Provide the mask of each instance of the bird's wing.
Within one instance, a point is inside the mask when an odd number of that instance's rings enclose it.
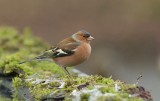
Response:
[[[59,43],[58,43],[56,47],[52,49],[53,53],[54,53],[52,57],[53,58],[60,57],[69,56],[73,54],[74,54],[75,50],[80,44],[81,43],[76,41],[72,38],[71,37],[67,38],[63,40]]]
[[[78,42],[71,42],[73,43],[68,43],[60,47],[58,47],[58,46],[45,51],[42,55],[36,57],[36,59],[40,59],[53,58],[60,57],[69,56],[73,54],[75,54],[73,53],[77,50],[75,49],[81,44]]]
[[[57,46],[53,47],[52,47],[48,50],[45,51],[40,55],[34,58],[21,62],[20,63],[20,64],[34,60],[41,60],[45,59],[52,58],[60,57],[69,56],[73,54],[75,54],[73,53],[77,50],[76,49],[80,44],[80,42],[77,42],[72,39],[68,38],[60,42]]]
[[[52,51],[54,51],[54,57],[53,55],[54,58],[59,57],[69,56],[73,54],[75,54],[73,53],[77,50],[75,49],[81,44],[78,42],[73,42],[75,43],[71,42],[73,43],[68,43],[66,44],[62,47],[58,47]]]

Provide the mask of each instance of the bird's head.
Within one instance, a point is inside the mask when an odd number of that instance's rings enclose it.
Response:
[[[81,30],[71,36],[73,37],[73,38],[78,41],[85,42],[89,43],[92,39],[93,40],[95,39],[92,37],[90,33],[84,30]]]

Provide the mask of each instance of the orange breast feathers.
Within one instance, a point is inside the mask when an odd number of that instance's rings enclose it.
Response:
[[[70,66],[74,66],[80,64],[86,60],[87,60],[91,53],[91,47],[89,43],[80,43],[82,44],[75,49],[75,53],[70,56],[64,57],[63,58],[61,57],[53,58],[54,62],[61,66],[66,67]]]

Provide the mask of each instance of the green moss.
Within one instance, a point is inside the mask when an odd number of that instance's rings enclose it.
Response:
[[[98,90],[103,94],[98,96],[100,97],[97,99],[102,99],[97,101],[105,101],[107,99],[112,99],[114,101],[121,101],[123,99],[127,99],[127,101],[141,101],[143,100],[139,98],[129,97],[129,96],[128,92],[124,90],[120,90],[122,89],[121,86],[122,83],[124,88],[125,83],[124,85],[121,81],[121,84],[118,80],[120,88],[119,91],[116,91],[114,85],[102,84],[104,85],[99,85],[99,81],[98,83],[93,81],[93,80],[94,77],[98,79],[95,79],[95,81],[99,80],[97,76],[87,76],[89,77],[78,77],[74,78],[74,81],[80,81],[77,83],[78,82],[73,82],[75,83],[71,85],[73,86],[66,85],[62,88],[59,88],[61,85],[60,81],[64,81],[67,82],[65,77],[55,81],[54,80],[50,82],[46,83],[47,79],[48,80],[46,77],[46,81],[44,78],[43,80],[39,82],[37,80],[37,84],[35,83],[37,79],[33,79],[29,81],[23,81],[18,78],[15,78],[13,84],[15,84],[14,88],[15,87],[18,88],[18,87],[23,85],[24,86],[28,86],[30,90],[30,91],[36,100],[39,101],[39,100],[44,98],[51,97],[48,95],[53,94],[55,96],[59,94],[60,93],[65,93],[63,94],[67,97],[68,96],[67,100],[72,99],[72,96],[71,98],[70,94],[73,90],[77,89],[78,86],[81,85],[84,80],[90,81],[88,82],[91,84],[93,85],[85,86],[82,91],[85,90],[86,90],[83,94],[80,89],[76,91],[81,92],[80,95],[81,100],[84,101],[88,101],[88,100],[91,95],[90,96],[92,90],[96,89],[95,86],[98,86]],[[126,85],[125,89],[132,87],[132,85]],[[110,81],[111,78],[103,78],[106,80]],[[113,84],[117,81],[112,81],[114,82],[110,82],[110,84]],[[104,96],[105,94],[109,94],[108,96]],[[114,96],[110,96],[110,94],[112,95]]]
[[[0,100],[3,101],[12,101],[12,99],[6,98],[0,95]]]
[[[114,93],[115,92],[115,88],[113,87],[105,86],[107,87],[102,87],[98,89],[104,94],[107,93],[111,92],[109,93]]]
[[[18,90],[23,84],[24,86],[24,82],[22,81],[23,80],[18,77],[16,77],[11,81],[13,82],[12,85],[14,89],[14,94],[12,95],[13,97],[13,101],[18,101],[18,92],[19,94]]]
[[[32,90],[31,91],[31,92],[34,96],[36,100],[39,100],[53,92],[53,89],[47,89],[44,87],[40,85],[38,86]],[[41,88],[41,89],[40,90],[40,88]]]
[[[12,39],[16,37],[17,37],[18,33],[18,32],[15,28],[9,27],[1,27],[0,30],[0,37],[1,39],[5,39],[9,40],[7,39]],[[2,43],[2,40],[1,41]]]
[[[16,69],[17,70],[23,70],[27,75],[31,75],[38,71],[39,72],[44,71],[49,71],[53,73],[60,73],[61,75],[62,71],[61,71],[58,66],[51,62],[50,63],[45,61],[46,62],[39,62],[41,63],[33,62],[20,65],[18,63],[23,61],[29,58],[35,57],[37,53],[38,54],[39,54],[44,51],[43,50],[47,49],[48,45],[40,39],[36,37],[33,36],[31,31],[29,28],[25,28],[22,34],[19,34],[14,28],[8,27],[3,27],[5,28],[0,28],[0,46],[1,44],[0,52],[1,60],[3,61],[0,61],[0,70],[4,72],[2,73],[10,73]],[[40,70],[41,68],[41,71]]]
[[[36,63],[37,64],[33,66],[33,67],[35,71],[39,71],[39,72],[48,74],[50,72],[52,74],[58,73],[57,74],[57,75],[60,74],[64,74],[63,70],[61,69],[62,68],[50,61],[42,61],[44,62],[40,61],[42,62]],[[44,73],[44,71],[45,71],[45,72]]]
[[[55,96],[61,93],[62,93],[66,96],[66,100],[68,101],[75,97],[71,94],[73,94],[73,91],[77,89],[77,92],[79,92],[81,101],[88,101],[89,97],[92,96],[92,97],[95,95],[90,95],[96,93],[98,89],[101,92],[98,98],[97,97],[97,101],[104,101],[108,100],[115,101],[121,101],[125,99],[125,100],[130,101],[144,101],[140,98],[130,97],[127,91],[121,89],[123,88],[127,89],[133,87],[133,85],[124,84],[124,83],[117,81],[110,82],[112,81],[111,78],[104,78],[101,80],[110,81],[109,84],[109,85],[105,83],[103,85],[99,85],[99,82],[95,82],[96,81],[98,80],[99,81],[99,78],[102,76],[98,77],[96,74],[96,76],[80,77],[78,77],[74,78],[74,81],[79,81],[77,82],[73,82],[72,86],[68,85],[65,84],[65,86],[61,88],[58,87],[60,87],[62,83],[59,82],[63,82],[62,81],[66,83],[67,78],[63,77],[55,80],[51,80],[50,82],[47,82],[48,79],[47,78],[43,79],[37,78],[39,79],[32,79],[28,81],[29,80],[23,80],[17,77],[18,78],[13,79],[14,88],[18,88],[23,85],[23,86],[27,86],[30,90],[31,94],[34,96],[35,100],[39,101],[44,98],[48,98],[51,96]],[[90,84],[89,86],[86,86],[81,89],[83,90],[78,90],[77,87],[81,85],[83,82],[87,82],[83,80],[87,80]],[[115,87],[115,82],[120,87],[118,91],[117,91]],[[91,92],[94,91],[95,89],[95,92]],[[94,77],[94,81],[95,80],[94,82],[93,80]],[[40,81],[37,81],[38,80]],[[111,85],[112,84],[114,85]]]
[[[5,28],[0,28],[0,42],[1,48],[0,55],[3,55],[8,54],[8,55],[12,53],[18,52],[22,54],[20,55],[24,55],[25,52],[25,56],[22,57],[26,58],[26,56],[30,56],[30,54],[32,55],[36,53],[39,53],[46,49],[48,46],[47,44],[40,39],[36,37],[34,37],[31,33],[30,29],[29,28],[25,28],[23,32],[23,33],[20,34],[18,31],[13,28],[7,27],[3,27]]]
[[[13,84],[13,87],[17,89],[19,89],[17,88],[23,85],[23,84],[22,80],[18,77],[16,77],[12,80]]]
[[[120,96],[102,96],[98,98],[97,101],[144,101],[140,98],[124,98]]]
[[[80,95],[81,99],[81,101],[88,101],[89,97],[90,97],[90,93],[84,93]]]

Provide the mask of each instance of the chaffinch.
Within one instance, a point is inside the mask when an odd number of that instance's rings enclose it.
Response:
[[[66,68],[66,67],[75,66],[79,64],[80,64],[86,60],[87,60],[91,53],[91,50],[90,41],[94,39],[89,32],[88,32],[84,30],[81,30],[79,31],[71,36],[72,37],[69,37],[61,41],[54,47],[50,48],[50,49],[45,51],[43,54],[38,56],[34,58],[20,63],[20,64],[23,63],[34,60],[39,60],[49,58],[53,59],[54,62],[64,68],[66,73],[68,74],[66,75],[70,75]]]

